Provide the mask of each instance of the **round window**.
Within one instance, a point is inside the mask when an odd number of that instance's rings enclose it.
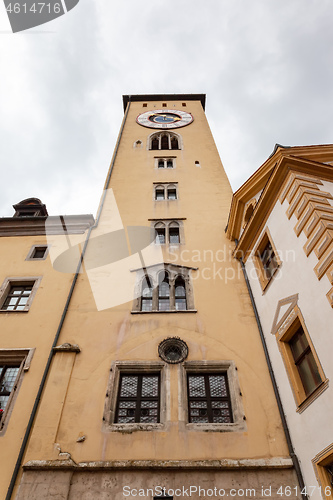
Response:
[[[188,347],[186,343],[177,337],[172,337],[164,340],[159,344],[158,351],[160,358],[168,363],[173,364],[179,363],[183,361],[187,358],[188,354]]]

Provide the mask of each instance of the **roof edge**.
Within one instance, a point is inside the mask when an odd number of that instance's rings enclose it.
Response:
[[[204,110],[205,110],[206,94],[144,94],[140,95],[136,94],[137,95],[123,95],[123,102],[124,112],[125,112],[127,105],[129,101],[133,102],[148,101],[167,100],[192,101],[190,100],[196,101],[200,101]]]

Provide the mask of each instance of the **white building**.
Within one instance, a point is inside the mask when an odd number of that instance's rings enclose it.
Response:
[[[267,160],[243,185],[233,196],[227,232],[229,238],[236,241],[235,257],[241,260],[253,294],[253,300],[258,312],[258,324],[267,348],[290,434],[292,446],[298,458],[305,482],[307,493],[312,499],[333,498],[333,392],[330,386],[333,376],[333,324],[332,320],[333,290],[333,145],[298,147],[284,147],[277,144],[273,153]]]

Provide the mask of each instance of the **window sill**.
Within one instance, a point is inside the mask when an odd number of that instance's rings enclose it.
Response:
[[[29,309],[21,310],[4,310],[0,309],[0,313],[4,314],[5,313],[11,313],[9,314],[17,313],[22,314],[20,313],[25,313],[29,312]]]
[[[161,314],[180,313],[197,313],[197,310],[195,309],[190,309],[186,310],[178,310],[160,311],[131,311],[131,314]]]
[[[186,424],[186,430],[192,431],[211,432],[242,432],[246,431],[246,424],[244,420],[240,422],[230,423],[190,423]]]
[[[325,379],[305,400],[300,403],[296,410],[297,413],[301,413],[314,401],[326,390],[329,384],[329,380]]]
[[[164,426],[165,427],[163,423],[145,423],[123,424],[118,424],[114,423],[106,426],[106,430],[112,432],[130,433],[138,431],[149,431],[164,430]]]

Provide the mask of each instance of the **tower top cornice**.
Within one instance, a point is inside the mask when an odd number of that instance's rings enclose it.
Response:
[[[141,95],[123,95],[123,100],[124,112],[126,108],[129,101],[133,102],[150,101],[166,101],[170,100],[175,101],[200,101],[204,110],[205,110],[206,94],[145,94]]]

